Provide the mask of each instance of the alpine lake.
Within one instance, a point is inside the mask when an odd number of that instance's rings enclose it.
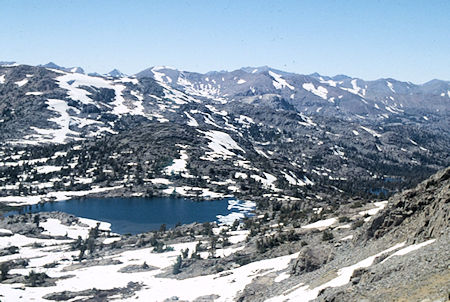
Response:
[[[18,210],[11,211],[5,214],[5,216],[17,214],[47,212],[57,211],[72,214],[78,217],[88,218],[111,223],[111,231],[120,234],[136,234],[159,229],[164,223],[168,229],[180,224],[187,224],[195,222],[201,223],[206,222],[232,223],[236,219],[250,216],[254,207],[254,203],[242,201],[232,198],[228,198],[219,200],[203,201],[194,201],[189,199],[165,197],[157,198],[148,198],[135,197],[131,198],[82,198],[41,203],[30,206],[23,207]]]

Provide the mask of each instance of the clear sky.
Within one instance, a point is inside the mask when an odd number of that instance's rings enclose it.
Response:
[[[233,70],[245,66],[258,66],[267,65],[278,69],[305,74],[316,72],[327,75],[345,74],[371,80],[383,77],[388,77],[420,83],[436,78],[450,80],[450,0],[411,0],[405,1],[385,0],[312,0],[308,1],[244,0],[223,1],[167,0],[157,1],[111,0],[105,1],[85,0],[0,0],[0,62],[9,60],[30,64],[42,64],[51,61],[63,66],[80,66],[89,72],[96,71],[104,73],[116,68],[131,75],[153,65],[168,65],[184,70],[203,72],[214,70]]]

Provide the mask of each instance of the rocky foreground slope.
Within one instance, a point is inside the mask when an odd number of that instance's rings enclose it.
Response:
[[[257,211],[257,215],[238,224],[217,226],[209,223],[180,226],[172,230],[163,230],[131,236],[120,236],[109,231],[109,225],[60,213],[46,213],[11,216],[0,220],[0,266],[1,270],[0,295],[1,301],[157,301],[427,301],[447,301],[449,292],[449,240],[450,167],[434,175],[414,188],[400,193],[385,201],[368,204],[343,205],[333,211],[323,208],[296,219],[280,222],[278,213]]]
[[[438,173],[414,189],[408,190],[391,198],[388,207],[380,213],[363,229],[355,243],[367,245],[405,240],[407,245],[412,245],[420,248],[415,252],[408,253],[403,257],[394,257],[383,255],[375,260],[376,264],[354,273],[350,283],[343,287],[325,290],[319,297],[319,301],[382,301],[448,301],[450,293],[450,252],[448,248],[450,241],[449,225],[450,221],[450,168]],[[403,255],[398,251],[396,255]]]
[[[314,301],[443,301],[449,300],[450,262],[450,253],[448,249],[450,241],[449,225],[450,219],[450,167],[434,175],[413,189],[405,191],[392,197],[385,208],[366,222],[361,228],[354,231],[353,239],[345,244],[340,240],[330,249],[325,246],[303,247],[291,271],[292,275],[282,286],[271,282],[261,287],[262,280],[249,285],[241,297],[241,301],[266,301],[267,296],[278,293],[268,301],[306,301],[315,297]],[[268,284],[268,290],[262,289]]]

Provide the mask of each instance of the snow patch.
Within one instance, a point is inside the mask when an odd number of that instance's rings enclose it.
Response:
[[[281,89],[285,87],[287,87],[292,90],[296,90],[295,89],[292,85],[288,84],[286,80],[282,78],[282,76],[278,74],[271,71],[269,71],[269,75],[274,79],[272,83],[273,83],[273,86],[277,89]]]
[[[234,119],[239,123],[245,125],[255,124],[254,120],[253,119],[249,117],[244,115],[240,115],[238,119]]]
[[[371,216],[375,215],[380,211],[385,208],[388,202],[387,199],[386,201],[376,202],[374,204],[375,206],[376,207],[371,209],[359,212],[360,217],[361,216],[365,216],[367,215]],[[365,221],[369,221],[371,217],[367,217],[366,219],[365,217]]]
[[[43,129],[35,127],[30,128],[35,131],[40,135],[36,138],[34,134],[29,137],[34,137],[34,141],[45,143],[45,142],[52,143],[64,143],[68,139],[69,135],[78,135],[74,131],[69,130],[70,121],[70,117],[68,113],[69,107],[65,101],[56,99],[48,99],[46,103],[47,103],[49,109],[56,112],[60,116],[58,117],[50,118],[49,121],[55,122],[59,127],[59,129]]]
[[[361,126],[359,127],[369,133],[375,137],[381,137],[382,135],[371,129],[363,126]]]
[[[173,164],[169,166],[164,169],[164,173],[168,175],[175,174],[179,174],[188,170],[186,169],[188,156],[186,152],[186,150],[180,150],[180,157],[179,159],[175,159],[173,160]]]
[[[297,178],[293,172],[289,171],[289,173],[282,171],[281,172],[285,178],[291,185],[304,186],[307,184],[306,181],[303,181]],[[312,182],[308,180],[309,184],[313,183]]]
[[[312,288],[308,285],[300,284],[301,288],[297,286],[291,289],[286,290],[282,295],[276,296],[265,301],[268,302],[285,302],[290,301],[294,302],[299,301],[309,301],[314,299],[318,296],[319,292],[325,288],[330,287],[338,287],[346,284],[349,282],[352,275],[355,270],[361,268],[368,267],[372,264],[376,257],[381,255],[392,251],[404,246],[405,243],[403,242],[372,256],[369,257],[353,265],[339,269],[337,273],[338,276],[331,280],[319,286]]]
[[[198,127],[199,125],[197,121],[187,112],[184,112],[184,114],[188,117],[189,121],[188,121],[187,125],[193,127]]]
[[[79,218],[80,222],[87,225],[86,227],[81,226],[76,224],[75,223],[69,226],[62,224],[60,220],[52,218],[48,218],[47,221],[39,223],[44,229],[43,235],[58,236],[66,236],[73,239],[77,239],[79,235],[82,238],[87,238],[89,234],[89,229],[96,227],[97,223],[100,223],[99,229],[101,230],[110,231],[111,223],[101,222],[84,218]]]
[[[284,272],[280,274],[274,279],[274,282],[278,282],[277,283],[289,278],[290,276],[290,274],[286,272]]]
[[[210,141],[207,146],[214,151],[210,152],[206,152],[207,160],[214,160],[217,158],[221,158],[226,159],[236,155],[236,154],[230,150],[238,150],[244,153],[246,152],[233,140],[229,134],[219,131],[213,130],[205,131],[197,130],[204,135]]]
[[[413,251],[417,250],[434,242],[435,242],[436,239],[432,239],[418,244],[414,244],[406,247],[397,251],[385,259],[380,263],[382,263],[393,257],[405,255]]]
[[[58,83],[61,88],[67,90],[70,98],[77,100],[85,104],[91,104],[94,102],[89,98],[90,93],[79,87],[86,86],[100,88],[104,88],[113,89],[113,85],[104,79],[99,77],[94,77],[82,74],[76,73],[63,73],[63,75],[56,78]]]
[[[352,88],[350,88],[340,87],[340,89],[350,92],[350,93],[358,95],[364,97],[366,93],[366,89],[361,89],[363,88],[358,87],[357,83],[357,79],[353,79],[351,82]]]
[[[236,220],[240,220],[247,216],[251,212],[255,209],[257,203],[250,201],[241,201],[243,200],[229,199],[227,210],[234,211],[227,215],[217,215],[218,220],[220,225],[232,225]],[[235,237],[234,241],[238,240]],[[249,233],[245,233],[245,236]]]
[[[393,93],[397,93],[396,92],[393,87],[393,84],[391,83],[392,82],[386,81],[388,87]]]
[[[264,178],[258,175],[251,175],[251,179],[252,178],[259,182],[263,184],[263,188],[264,187],[268,189],[277,190],[277,189],[274,183],[277,179],[274,175],[264,172],[263,173],[265,177]]]
[[[61,201],[70,199],[73,197],[78,197],[101,192],[118,189],[123,187],[123,185],[118,186],[110,187],[97,187],[93,186],[90,190],[80,191],[62,191],[50,192],[44,195],[15,196],[10,196],[0,197],[0,203],[4,203],[10,206],[16,206],[33,205],[38,203],[44,200],[50,200]]]
[[[19,87],[21,87],[28,83],[28,79],[26,78],[20,81],[15,82],[15,84]]]
[[[304,83],[302,86],[304,89],[326,100],[327,98],[328,91],[325,87],[319,86],[316,89],[313,83]]]
[[[320,220],[318,221],[301,227],[301,228],[308,229],[324,229],[329,227],[337,222],[337,219],[335,218],[328,218],[330,219]]]
[[[27,96],[31,95],[38,96],[43,94],[43,92],[27,92],[26,94]]]
[[[40,166],[36,167],[36,172],[39,174],[45,174],[59,171],[63,168],[61,166],[57,166],[43,165],[45,166]]]

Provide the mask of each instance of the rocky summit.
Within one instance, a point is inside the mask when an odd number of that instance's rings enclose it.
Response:
[[[202,74],[162,66],[148,68],[134,75],[126,75],[116,69],[104,75],[84,72],[80,67],[61,67],[54,63],[36,66],[0,62],[0,214],[0,301],[322,301],[449,301],[450,135],[450,81],[435,80],[419,85],[389,78],[369,81],[348,76],[302,75],[264,67],[247,67],[232,71],[215,71]],[[109,223],[100,219],[87,219],[68,213],[38,211],[40,204],[73,199],[86,199],[107,197],[182,198],[203,202],[229,198],[229,208],[238,210],[226,219],[177,225],[170,229],[164,224],[158,229],[135,235],[113,233]]]

